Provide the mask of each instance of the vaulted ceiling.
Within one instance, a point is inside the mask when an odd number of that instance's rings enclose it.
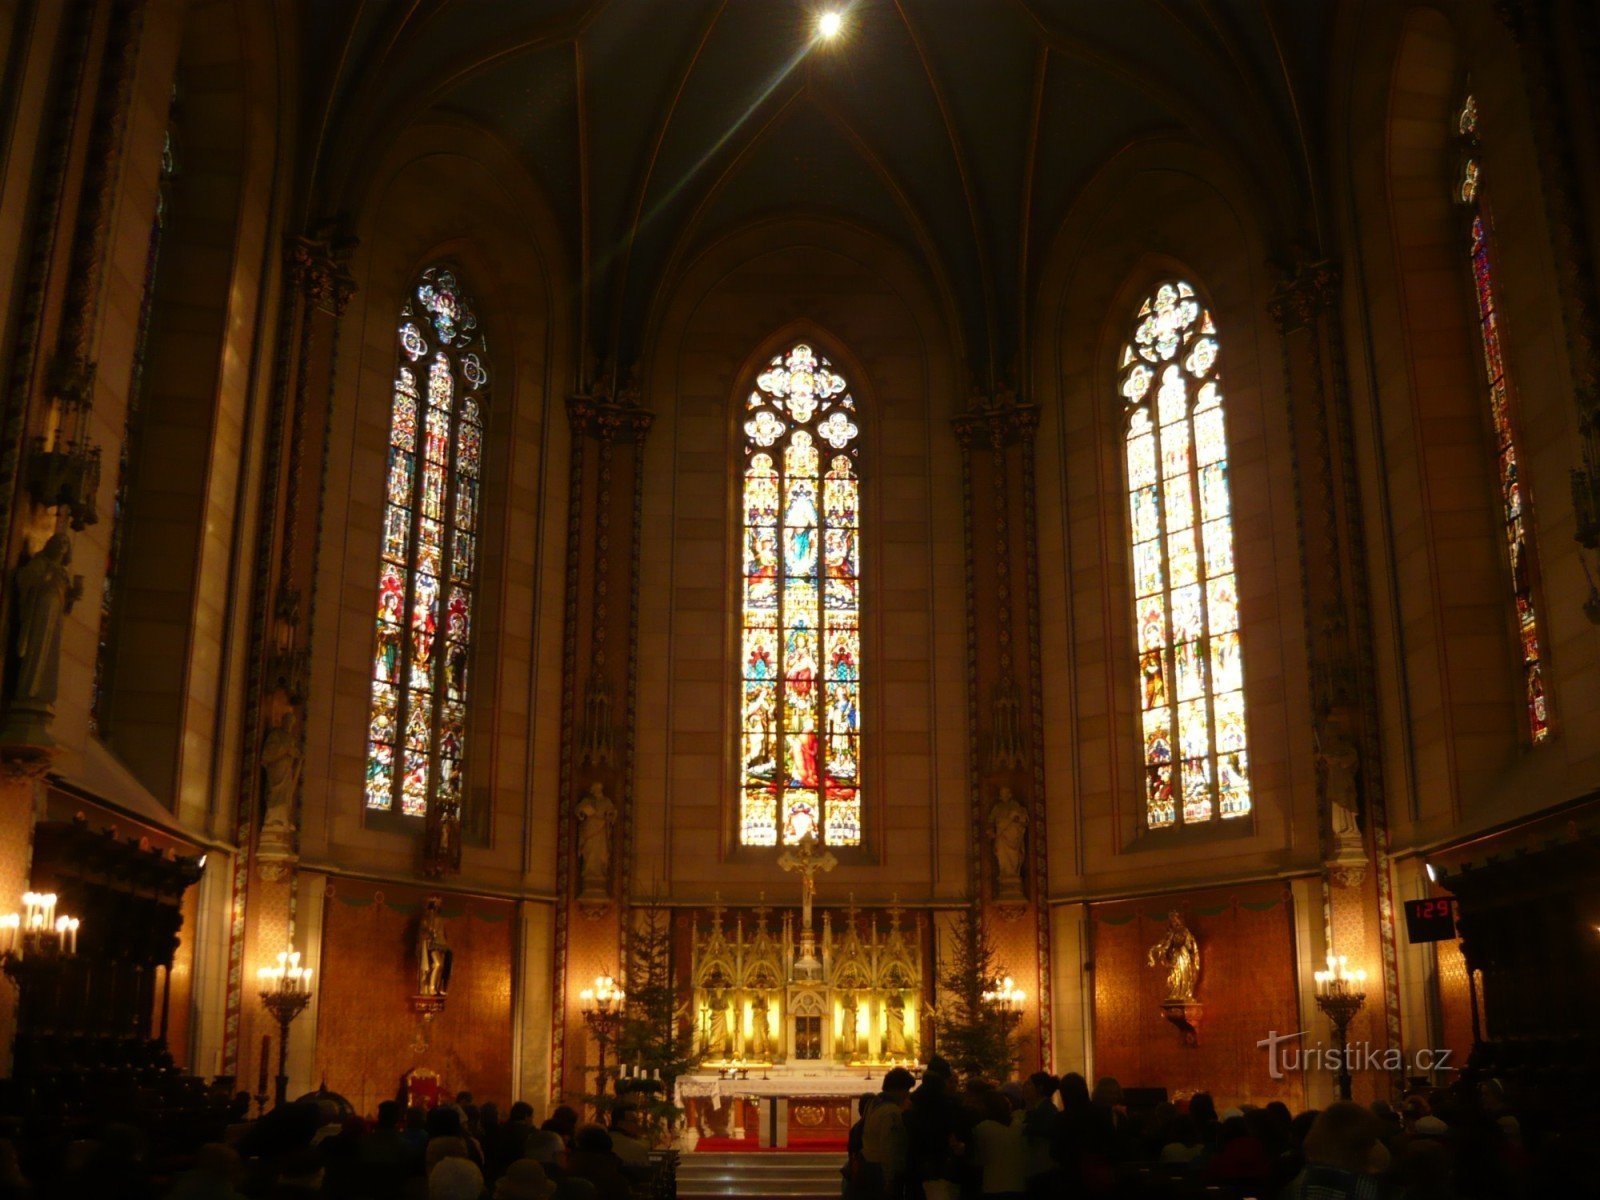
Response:
[[[455,114],[490,128],[519,152],[550,198],[583,281],[578,319],[585,351],[626,364],[636,356],[652,298],[675,262],[718,232],[778,210],[835,214],[893,238],[955,297],[969,361],[978,378],[1008,372],[1027,329],[1028,300],[1043,251],[1074,196],[1121,147],[1152,135],[1189,139],[1221,155],[1256,188],[1282,228],[1309,226],[1333,0],[838,0],[846,30],[832,42],[814,37],[820,0],[326,0],[307,7],[308,132],[313,203],[334,206],[363,152],[431,111]]]

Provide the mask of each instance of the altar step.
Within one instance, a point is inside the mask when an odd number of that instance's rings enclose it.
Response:
[[[744,1153],[694,1152],[683,1154],[677,1173],[677,1195],[680,1200],[741,1197],[780,1197],[786,1200],[836,1200],[841,1190],[840,1170],[846,1158],[843,1152],[814,1153],[775,1151],[756,1151]]]

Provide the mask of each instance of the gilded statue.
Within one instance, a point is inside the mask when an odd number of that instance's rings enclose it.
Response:
[[[899,990],[889,992],[886,1004],[886,1027],[885,1052],[890,1058],[899,1059],[907,1056],[908,1052],[905,1028],[906,1020],[905,1003],[903,995]]]
[[[769,1005],[764,993],[757,992],[752,1002],[752,1036],[749,1056],[758,1060],[762,1060],[770,1057]]]
[[[1161,939],[1148,950],[1148,965],[1163,967],[1167,970],[1168,1001],[1193,1002],[1200,969],[1200,955],[1197,941],[1175,910],[1168,913],[1168,926]]]
[[[419,981],[418,994],[424,996],[445,996],[450,980],[453,956],[445,934],[441,900],[438,896],[430,896],[418,924],[417,949],[419,964]]]

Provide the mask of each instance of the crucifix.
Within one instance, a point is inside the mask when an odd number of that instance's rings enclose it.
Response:
[[[778,865],[785,871],[799,873],[802,881],[802,910],[801,953],[798,965],[808,974],[813,973],[819,965],[815,952],[815,941],[812,923],[812,908],[815,891],[815,873],[831,871],[837,864],[837,859],[825,848],[818,854],[816,836],[808,831],[793,850],[787,850],[778,858]]]

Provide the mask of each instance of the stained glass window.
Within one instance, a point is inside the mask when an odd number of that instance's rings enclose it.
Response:
[[[365,791],[367,808],[422,817],[431,801],[461,802],[476,564],[478,553],[483,412],[489,387],[486,353],[473,309],[452,271],[436,267],[425,270],[403,308],[397,330],[397,367],[393,385],[378,589]]]
[[[1146,822],[1151,830],[1246,816],[1251,804],[1225,421],[1217,332],[1212,317],[1188,283],[1163,283],[1140,307],[1119,368],[1126,423],[1126,450]]]
[[[857,845],[861,839],[860,762],[860,655],[858,427],[854,402],[845,379],[809,345],[798,344],[768,362],[747,399],[744,431],[740,841],[746,845],[794,844],[810,832],[827,845]]]
[[[1454,192],[1470,216],[1469,251],[1486,379],[1500,506],[1500,522],[1504,534],[1522,674],[1522,687],[1530,738],[1537,744],[1549,735],[1549,716],[1544,687],[1542,641],[1533,588],[1533,540],[1528,525],[1526,486],[1520,476],[1518,444],[1513,418],[1510,385],[1505,373],[1492,255],[1491,226],[1482,191],[1478,144],[1478,111],[1474,97],[1468,95],[1457,117],[1457,130],[1468,150]]]

